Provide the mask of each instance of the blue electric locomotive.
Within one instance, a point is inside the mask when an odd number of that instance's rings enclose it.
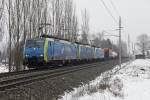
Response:
[[[24,49],[24,65],[26,65],[30,68],[34,68],[41,67],[41,66],[37,66],[40,65],[48,64],[50,65],[66,64],[74,62],[86,61],[90,61],[100,59],[104,59],[104,51],[100,48],[93,47],[88,45],[85,45],[77,43],[73,43],[65,40],[61,40],[53,38],[43,37],[45,38],[41,38],[31,39],[27,40]]]
[[[43,39],[29,39],[31,40],[27,40],[26,43],[24,50],[24,64],[26,65],[27,64],[31,64],[39,62],[37,63],[43,63],[44,61],[44,48],[45,40]]]

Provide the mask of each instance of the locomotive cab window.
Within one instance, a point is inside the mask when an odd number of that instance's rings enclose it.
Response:
[[[26,47],[29,48],[35,47],[40,48],[42,48],[44,45],[44,40],[27,40],[26,43]]]

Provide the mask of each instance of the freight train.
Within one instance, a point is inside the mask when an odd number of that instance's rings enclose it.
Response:
[[[51,36],[44,35],[40,38],[30,39],[26,41],[24,48],[23,57],[23,64],[28,66],[28,68],[37,68],[45,67],[40,65],[59,65],[59,64],[63,65],[71,63],[76,63],[85,62],[105,60],[112,59],[117,57],[117,53],[116,53],[108,48],[104,49],[97,47],[83,44],[75,42],[75,43],[60,39],[49,37]]]

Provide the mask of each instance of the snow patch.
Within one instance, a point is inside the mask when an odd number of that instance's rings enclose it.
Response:
[[[4,66],[6,65],[0,63],[0,73],[4,73],[9,71],[8,68],[8,66]]]
[[[78,88],[75,88],[74,91],[73,91],[69,93],[66,92],[64,96],[63,95],[61,100],[149,100],[150,96],[150,59],[144,59],[146,60],[141,59],[130,62],[129,62],[122,64],[122,67],[124,68],[120,69],[119,66],[117,66],[112,70],[104,73],[100,76],[95,79],[88,84],[82,86]]]
[[[110,81],[110,86],[109,90],[115,97],[119,96],[120,97],[124,97],[123,88],[123,81],[118,77],[116,77]]]

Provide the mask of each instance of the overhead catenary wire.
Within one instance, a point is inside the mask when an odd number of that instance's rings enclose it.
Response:
[[[112,0],[109,0],[114,10],[118,16],[121,16],[119,12],[116,6]],[[122,24],[124,24],[124,22],[125,22],[123,18],[121,17],[122,21]]]
[[[112,0],[109,0],[113,8],[118,16],[120,16],[120,14],[117,9],[117,8],[113,2]]]
[[[122,55],[121,44],[121,31],[123,27],[122,26],[121,16],[119,16],[119,22],[117,21],[111,12],[112,11],[108,8],[103,0],[100,0],[104,6],[109,15],[110,15],[117,24],[119,24],[119,30],[118,28],[119,32],[119,37],[118,35],[119,39],[119,65],[121,69],[122,58],[121,53]],[[113,2],[112,1],[112,3],[113,3]],[[115,6],[114,5],[114,7],[115,7]],[[116,36],[116,35],[115,34],[115,36]]]
[[[100,0],[104,6],[109,15],[110,15],[116,24],[118,24],[118,22],[113,15],[110,10],[106,5],[104,1],[102,0]]]

